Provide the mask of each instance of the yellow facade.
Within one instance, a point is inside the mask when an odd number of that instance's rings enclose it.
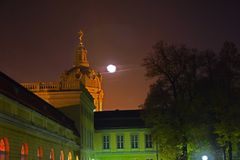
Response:
[[[111,159],[118,160],[157,160],[159,155],[156,151],[156,145],[157,144],[153,143],[151,148],[146,148],[145,145],[145,136],[146,134],[150,134],[150,132],[149,128],[136,128],[124,129],[120,128],[122,129],[111,129],[99,130],[95,130],[94,141],[94,159],[97,160],[113,160]],[[138,147],[133,149],[132,147],[131,149],[131,138],[130,140],[131,135],[137,135],[138,137]],[[103,136],[108,134],[109,138],[109,145],[110,145],[109,149],[103,149]],[[123,137],[123,148],[118,150],[117,146],[117,135],[122,135]]]
[[[56,159],[60,159],[60,157],[70,160],[75,160],[82,155],[81,150],[81,143],[78,131],[75,127],[74,122],[62,113],[45,102],[38,97],[28,91],[20,85],[8,77],[4,74],[0,72],[0,160],[23,160],[30,159],[28,160],[41,159],[50,159],[50,155]],[[85,99],[85,101],[91,101],[93,99]],[[89,106],[83,106],[88,108]]]
[[[83,39],[83,34],[81,31],[79,38],[80,42],[76,50],[75,54],[75,58],[73,67],[66,71],[60,76],[59,81],[53,82],[40,82],[26,83],[22,83],[23,86],[31,91],[52,105],[58,108],[75,105],[79,104],[81,91],[80,88],[80,82],[84,85],[90,93],[94,99],[95,109],[97,111],[102,111],[103,101],[103,95],[104,95],[102,87],[102,75],[89,67],[89,64],[87,58],[87,51],[83,44],[82,37]]]

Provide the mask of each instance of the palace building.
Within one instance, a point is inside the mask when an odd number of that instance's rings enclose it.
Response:
[[[141,110],[130,110],[102,111],[103,99],[102,78],[101,74],[92,69],[89,64],[87,57],[87,51],[83,44],[83,34],[81,31],[79,38],[80,42],[76,50],[74,64],[72,68],[62,74],[57,82],[36,82],[19,84],[4,73],[0,72],[0,160],[32,160],[36,159],[41,160],[133,160],[158,160],[159,156],[157,150],[157,146],[153,140],[150,132],[150,128],[147,128],[141,118]]]
[[[19,84],[1,72],[0,73],[0,160],[15,160],[46,159],[52,160],[57,159],[63,160],[66,156],[68,160],[75,159],[79,159],[80,153],[80,145],[79,132],[76,128],[73,120],[70,119],[61,112]]]

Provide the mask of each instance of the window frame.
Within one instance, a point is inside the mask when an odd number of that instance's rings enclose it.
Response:
[[[50,151],[49,159],[51,160],[55,160],[55,157],[54,148],[51,148]]]
[[[153,148],[153,146],[152,135],[150,134],[145,134],[145,148],[149,149],[152,148]]]
[[[124,149],[124,135],[122,134],[120,134],[116,136],[116,145],[117,149]]]
[[[9,160],[9,153],[10,149],[8,139],[6,137],[2,137],[1,139],[0,137],[0,145],[2,142],[3,147],[2,145],[2,150],[0,150],[0,158],[5,160]]]
[[[103,143],[102,144],[104,145],[102,146],[104,150],[106,150],[110,149],[110,135],[103,135],[102,140]]]
[[[40,145],[37,149],[37,158],[38,160],[42,160],[43,158],[43,149]]]
[[[19,159],[24,160],[28,160],[28,152],[29,154],[28,148],[28,144],[26,143],[22,143],[21,147],[20,156],[21,158]]]
[[[60,150],[60,160],[64,160],[65,156],[64,158],[64,151],[62,150]]]
[[[72,160],[72,152],[70,150],[68,153],[68,160]]]
[[[131,148],[134,149],[138,149],[139,147],[139,135],[137,134],[131,134],[131,139],[130,137],[131,143]]]

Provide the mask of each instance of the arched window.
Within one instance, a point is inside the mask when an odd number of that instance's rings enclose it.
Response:
[[[28,158],[28,145],[25,143],[23,143],[21,147],[21,160],[27,160]]]
[[[0,141],[0,160],[8,160],[9,158],[9,146],[8,139],[6,138],[1,138]]]
[[[76,156],[76,160],[79,160],[79,158],[77,154]]]
[[[68,154],[68,160],[72,160],[72,153],[70,151]]]
[[[37,156],[38,160],[42,160],[43,158],[43,151],[42,147],[38,147],[37,152]]]
[[[54,160],[55,159],[54,156],[54,150],[55,149],[51,148],[50,153],[50,160]]]
[[[64,160],[64,153],[62,149],[60,152],[60,160]]]

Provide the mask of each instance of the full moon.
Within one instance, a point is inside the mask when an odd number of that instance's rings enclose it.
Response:
[[[109,64],[107,67],[107,71],[110,73],[112,73],[116,72],[116,66],[112,64]]]

